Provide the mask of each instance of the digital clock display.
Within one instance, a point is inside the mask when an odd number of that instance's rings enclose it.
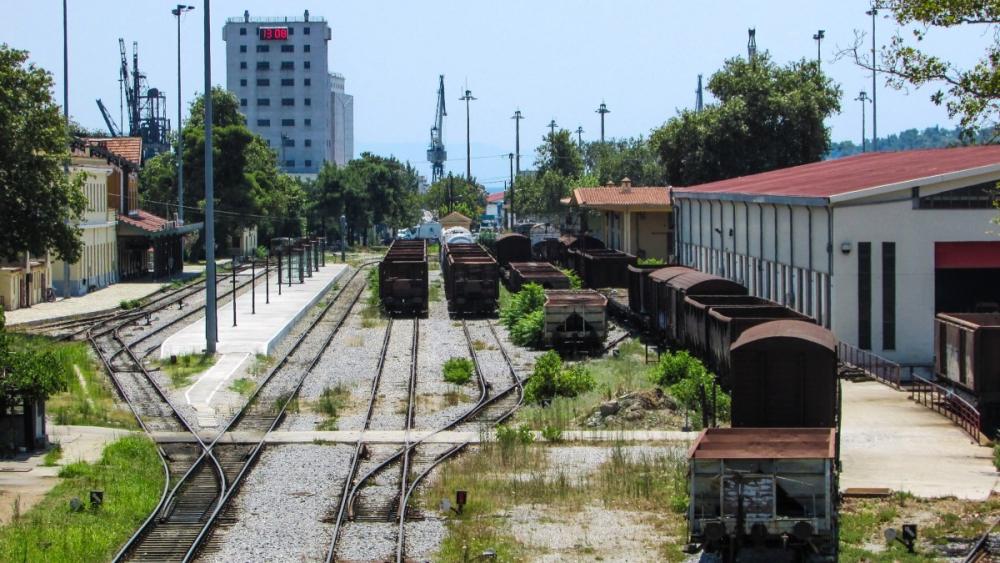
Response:
[[[261,27],[259,30],[259,40],[288,40],[288,27]]]

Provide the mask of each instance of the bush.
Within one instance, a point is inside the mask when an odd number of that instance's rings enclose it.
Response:
[[[582,364],[577,364],[564,369],[560,356],[554,351],[550,351],[539,358],[536,362],[533,374],[525,386],[525,400],[531,403],[548,404],[555,396],[574,397],[578,394],[592,390],[595,384],[593,377]]]
[[[501,446],[512,446],[516,444],[525,445],[529,445],[534,442],[534,437],[528,425],[523,424],[517,427],[502,425],[498,426],[496,430],[496,437]]]
[[[121,300],[119,305],[122,310],[130,310],[138,308],[141,306],[140,300],[136,299],[132,299],[130,300]]]
[[[523,319],[527,315],[535,311],[541,311],[545,300],[544,289],[540,285],[533,283],[529,283],[524,285],[519,292],[513,294],[507,304],[500,312],[500,318],[501,322],[508,330],[512,330],[519,320]]]
[[[567,268],[562,268],[561,271],[566,275],[569,280],[571,289],[582,289],[582,281],[578,274],[574,270]]]
[[[562,441],[562,429],[551,425],[543,427],[541,434],[544,439],[549,442],[557,443]]]
[[[640,258],[636,261],[638,266],[660,266],[665,265],[665,260],[658,258]]]
[[[445,362],[443,366],[443,377],[446,382],[461,386],[469,382],[471,378],[474,367],[473,363],[469,358],[456,357],[452,357]]]
[[[661,355],[657,364],[653,369],[651,376],[653,383],[665,387],[672,385],[688,378],[697,378],[706,370],[702,362],[684,349],[675,353],[668,352]]]
[[[526,347],[538,347],[541,343],[544,327],[544,311],[540,309],[527,314],[518,320],[510,330],[511,341],[516,345]]]
[[[716,383],[714,374],[708,371],[699,359],[690,355],[686,350],[673,353],[664,353],[651,373],[651,378],[654,383],[662,387],[684,407],[706,418],[706,413],[712,411],[713,389]],[[715,388],[715,401],[716,417],[720,420],[728,420],[731,410],[731,397],[720,389]]]

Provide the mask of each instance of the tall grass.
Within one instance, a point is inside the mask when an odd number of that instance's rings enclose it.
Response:
[[[122,438],[105,448],[100,461],[94,464],[79,462],[65,466],[59,475],[64,479],[50,491],[40,503],[0,530],[0,561],[76,562],[109,560],[155,506],[162,491],[164,477],[155,446],[147,437],[134,435]],[[70,499],[77,498],[87,504],[90,490],[104,490],[104,504],[98,508],[86,508],[79,512],[70,511]]]

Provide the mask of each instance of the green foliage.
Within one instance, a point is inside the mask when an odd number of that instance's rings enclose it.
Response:
[[[3,133],[3,140],[0,144],[0,199],[3,203],[3,219],[0,223],[0,257],[13,260],[26,250],[37,256],[53,250],[56,256],[71,263],[79,259],[82,248],[79,229],[75,224],[85,211],[86,199],[82,190],[83,174],[68,178],[62,167],[67,155],[68,132],[59,106],[52,97],[53,85],[52,75],[28,61],[28,53],[0,43],[0,129]]]
[[[616,441],[608,461],[601,466],[599,473],[599,488],[606,503],[617,504],[625,500],[650,502],[654,506],[661,507],[665,506],[675,513],[683,514],[687,511],[689,499],[689,491],[687,487],[687,461],[684,455],[667,449],[667,453],[630,455],[621,441]]]
[[[238,378],[230,384],[229,389],[243,396],[249,396],[256,388],[256,384],[253,380],[246,378]]]
[[[156,506],[163,487],[164,475],[155,444],[144,436],[131,434],[105,447],[99,462],[92,464],[78,462],[65,466],[60,472],[61,482],[46,494],[40,503],[14,521],[0,528],[0,561],[39,561],[54,562],[107,561]],[[86,503],[91,490],[103,490],[105,502],[100,508],[71,512],[67,506],[72,498],[79,498]]]
[[[132,299],[130,300],[120,300],[119,307],[123,310],[129,310],[136,309],[141,307],[141,301],[138,299]]]
[[[996,469],[1000,470],[1000,434],[996,437],[992,450],[993,458],[993,463]]]
[[[549,351],[536,360],[534,370],[524,389],[525,400],[529,403],[548,404],[556,397],[574,397],[581,393],[589,391],[594,388],[595,382],[594,377],[583,364],[577,363],[565,368],[562,361],[556,351]]]
[[[701,361],[684,349],[674,353],[668,352],[661,355],[656,366],[651,372],[651,379],[658,385],[665,387],[675,384],[684,379],[693,378],[699,378],[706,370]]]
[[[519,346],[528,347],[537,347],[541,344],[544,328],[544,311],[539,309],[526,314],[516,322],[510,330],[510,336],[513,343]]]
[[[472,183],[462,177],[450,174],[431,185],[422,197],[422,204],[425,208],[436,212],[440,218],[449,213],[449,198],[452,203],[451,209],[477,221],[485,210],[487,194],[485,188],[473,179]]]
[[[536,214],[544,214],[561,213],[565,211],[565,207],[559,200],[570,195],[571,189],[574,185],[592,185],[592,182],[582,182],[572,177],[564,176],[557,171],[551,170],[540,171],[533,176],[523,176],[516,180],[516,194],[515,203],[517,216]]]
[[[461,386],[469,382],[473,373],[474,365],[470,359],[462,357],[452,357],[444,362],[442,370],[443,377],[446,382]]]
[[[797,61],[782,67],[776,65],[766,52],[749,61],[741,57],[727,60],[722,69],[711,77],[708,88],[719,102],[707,105],[702,112],[684,111],[653,132],[651,142],[666,167],[667,178],[672,185],[686,186],[817,161],[828,152],[829,136],[824,120],[840,109],[841,90],[819,68],[815,61]]]
[[[637,258],[637,266],[658,266],[665,265],[665,260],[658,258],[651,257],[647,258]]]
[[[516,324],[527,315],[533,312],[541,311],[544,304],[545,298],[544,290],[541,285],[533,283],[529,283],[522,286],[521,290],[516,293],[512,294],[507,302],[501,307],[500,316],[501,323],[509,330],[513,330]]]
[[[634,186],[662,186],[667,185],[666,173],[659,160],[658,154],[650,141],[640,136],[635,138],[609,140],[603,143],[597,141],[586,144],[584,148],[584,158],[587,170],[594,176],[594,182],[590,185],[604,185],[610,182],[618,184],[625,178],[629,178]]]
[[[340,414],[350,401],[350,390],[341,383],[333,387],[326,387],[323,391],[317,404],[317,410],[328,418],[319,425],[318,430],[337,430],[337,421]]]
[[[0,375],[0,411],[11,405],[19,404],[28,399],[44,399],[57,392],[66,389],[69,376],[53,346],[48,345],[42,340],[38,340],[39,345],[22,345],[30,340],[12,337],[6,333],[4,312],[0,307]]]
[[[544,136],[541,146],[537,147],[535,164],[539,175],[552,171],[565,178],[575,178],[580,176],[583,171],[583,158],[579,145],[573,140],[570,131],[561,129],[554,133],[550,133]]]
[[[168,360],[158,362],[158,367],[169,376],[174,387],[183,387],[189,385],[191,376],[205,371],[215,364],[217,359],[214,355],[202,354],[178,355],[174,364]]]
[[[961,128],[949,129],[935,126],[926,128],[922,131],[914,128],[905,130],[898,133],[878,138],[878,149],[883,152],[952,147],[965,144],[971,140],[963,137],[963,132]],[[861,153],[863,147],[850,140],[831,143],[830,151],[826,157],[833,159]],[[991,141],[992,132],[983,130],[979,132],[971,142],[979,144],[985,144]]]
[[[682,405],[688,409],[704,417],[711,411],[711,405],[715,376],[705,368],[701,361],[684,350],[672,353],[668,352],[663,354],[657,364],[650,372],[650,377],[653,382],[662,387]],[[731,412],[731,397],[719,388],[715,388],[716,417],[720,420],[727,420]]]
[[[542,428],[541,434],[544,440],[548,442],[557,443],[562,442],[562,429],[557,426],[547,425]]]
[[[55,443],[46,453],[43,459],[43,466],[50,467],[55,466],[62,457],[63,453],[61,444]]]
[[[571,289],[582,289],[582,281],[579,275],[573,270],[569,268],[560,268],[560,270],[569,280]]]
[[[534,436],[530,429],[527,425],[514,426],[508,425],[501,425],[496,428],[496,439],[502,448],[517,445],[531,445],[534,441]]]

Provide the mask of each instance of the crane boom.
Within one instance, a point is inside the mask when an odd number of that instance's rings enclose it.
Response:
[[[121,137],[122,133],[120,129],[114,121],[101,99],[97,99],[96,102],[101,112],[103,118],[107,126],[112,137]]]
[[[427,153],[427,159],[432,165],[432,184],[440,180],[443,176],[444,163],[447,159],[447,155],[443,141],[443,118],[447,115],[446,110],[444,88],[443,75],[439,75],[439,86],[436,112],[434,124],[430,131],[431,140]]]

